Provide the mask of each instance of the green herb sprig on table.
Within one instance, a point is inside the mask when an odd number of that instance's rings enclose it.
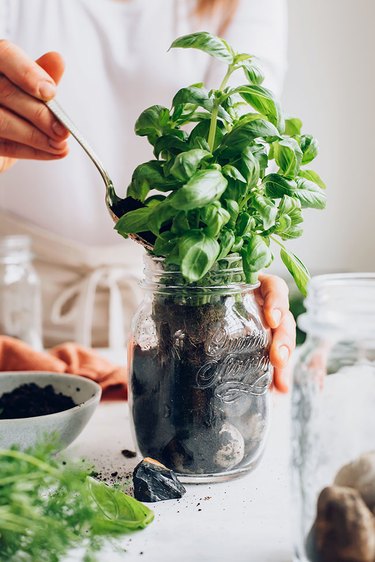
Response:
[[[286,249],[283,241],[299,237],[302,233],[302,208],[324,209],[326,200],[325,186],[318,174],[306,167],[317,155],[317,142],[312,136],[301,132],[302,122],[296,118],[284,119],[279,105],[270,91],[262,86],[263,74],[255,58],[247,54],[234,52],[227,42],[206,32],[201,32],[177,38],[170,48],[192,48],[201,50],[226,64],[228,69],[218,89],[208,91],[201,82],[179,90],[173,98],[171,110],[157,104],[145,110],[135,124],[135,134],[146,137],[152,146],[155,159],[139,165],[134,171],[127,195],[128,209],[115,226],[120,235],[142,234],[152,243],[152,254],[166,258],[166,263],[178,266],[187,282],[194,283],[202,279],[217,261],[229,255],[240,253],[246,282],[256,282],[259,270],[269,267],[274,257],[271,242],[279,246],[281,258],[301,291],[305,295],[309,273],[298,257]],[[242,69],[247,83],[233,88],[229,84],[232,74]]]
[[[89,476],[89,472],[76,464],[63,464],[51,455],[53,445],[43,444],[28,452],[22,452],[16,449],[0,450],[0,560],[10,562],[56,562],[72,548],[81,547],[85,548],[84,562],[93,562],[97,559],[95,552],[99,551],[106,541],[138,529],[142,529],[153,520],[153,512],[141,503],[117,489],[95,480]]]

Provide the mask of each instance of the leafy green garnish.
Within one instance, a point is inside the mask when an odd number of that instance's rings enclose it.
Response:
[[[122,236],[149,231],[156,237],[153,253],[178,266],[187,283],[205,283],[203,279],[218,260],[237,253],[241,255],[244,274],[248,282],[256,282],[259,269],[268,267],[273,259],[272,244],[281,245],[281,258],[301,291],[305,294],[309,275],[301,261],[286,250],[282,241],[302,236],[303,208],[323,209],[326,203],[325,184],[315,171],[303,168],[317,156],[317,141],[310,135],[301,133],[302,121],[295,117],[284,120],[280,105],[271,91],[262,86],[263,75],[258,62],[252,55],[235,52],[227,42],[206,32],[199,32],[177,38],[170,48],[191,48],[200,50],[226,64],[227,69],[219,89],[208,91],[201,82],[181,89],[174,96],[170,109],[156,105],[145,110],[136,121],[135,130],[137,135],[146,136],[153,147],[155,159],[136,167],[127,194],[145,206],[127,213],[117,222],[116,229]],[[228,85],[232,74],[239,70],[243,72],[246,83],[235,88]],[[155,189],[160,193],[157,199],[149,192]]]
[[[153,520],[153,514],[151,510],[133,498],[125,494],[119,488],[113,488],[90,477],[89,473],[76,463],[63,463],[52,456],[53,446],[44,444],[26,452],[13,448],[0,451],[0,559],[9,562],[56,562],[71,549],[79,546],[85,549],[84,562],[97,560],[95,552],[99,551],[106,541],[144,527]]]

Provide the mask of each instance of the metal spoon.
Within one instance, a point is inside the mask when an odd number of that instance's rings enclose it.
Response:
[[[105,195],[105,202],[109,213],[115,223],[117,223],[121,215],[118,217],[118,211],[116,212],[122,199],[117,196],[113,183],[108,173],[92,148],[74,124],[70,118],[56,100],[54,99],[44,102],[55,116],[66,128],[78,142],[92,161],[98,170],[104,182],[106,190]],[[152,249],[149,243],[137,234],[131,234],[129,236],[147,248]]]

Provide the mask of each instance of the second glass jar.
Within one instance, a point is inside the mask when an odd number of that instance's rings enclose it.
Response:
[[[10,336],[24,341],[38,350],[42,350],[41,294],[40,289],[40,281],[32,262],[31,241],[27,236],[19,235],[0,236],[0,334]]]
[[[305,314],[299,317],[299,325],[307,334],[306,341],[300,349],[295,367],[292,400],[292,484],[294,531],[294,562],[369,562],[374,560],[374,524],[372,514],[375,506],[375,273],[346,273],[315,276],[310,282]]]
[[[273,376],[269,360],[270,333],[265,325],[256,296],[257,286],[244,284],[240,258],[223,259],[205,278],[205,283],[187,285],[180,272],[169,266],[165,266],[163,259],[147,256],[145,274],[146,296],[134,319],[132,335],[129,348],[130,388],[129,400],[135,439],[141,456],[150,456],[177,472],[184,482],[202,482],[222,480],[236,476],[253,468],[261,458],[268,428],[269,408],[268,391]]]

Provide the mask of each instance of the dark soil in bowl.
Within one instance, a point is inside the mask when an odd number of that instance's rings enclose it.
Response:
[[[34,383],[20,385],[12,391],[0,396],[0,419],[10,419],[27,418],[56,413],[72,408],[77,405],[72,398],[56,391],[50,384],[45,387],[41,387]]]

